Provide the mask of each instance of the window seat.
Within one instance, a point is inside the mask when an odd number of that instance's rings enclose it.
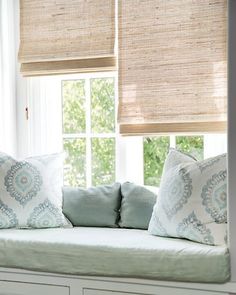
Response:
[[[221,246],[209,246],[196,243],[185,240],[165,238],[152,236],[145,230],[140,230],[112,228],[74,227],[76,228],[60,229],[26,230],[8,229],[0,231],[0,267],[11,268],[17,268],[29,270],[66,274],[123,277],[131,277],[175,281],[221,283],[228,281],[230,276],[229,259],[228,248]]]

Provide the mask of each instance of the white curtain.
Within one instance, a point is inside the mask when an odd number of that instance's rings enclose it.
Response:
[[[6,152],[14,156],[17,152],[16,135],[16,80],[15,76],[16,70],[16,63],[15,28],[15,13],[14,4],[15,0],[0,0],[0,151]]]
[[[45,77],[35,77],[27,78],[28,89],[27,94],[28,99],[27,104],[29,109],[28,130],[28,148],[27,155],[25,152],[24,156],[31,156],[61,152],[63,151],[62,141],[62,110],[61,87],[61,79],[57,76],[47,76]],[[22,142],[21,137],[18,141]],[[23,133],[19,131],[21,135]]]

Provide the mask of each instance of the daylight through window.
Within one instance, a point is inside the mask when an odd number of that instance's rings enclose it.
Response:
[[[63,108],[63,144],[67,157],[65,162],[64,177],[64,181],[66,185],[72,185],[85,187],[92,185],[99,185],[115,182],[115,147],[116,127],[115,108],[116,104],[115,99],[115,77],[102,77],[100,78],[89,78],[74,80],[62,80],[62,86]]]
[[[138,182],[145,185],[159,187],[163,168],[166,156],[170,147],[175,148],[190,154],[199,160],[201,160],[212,155],[212,151],[215,147],[213,142],[217,139],[217,135],[206,140],[207,136],[199,135],[178,135],[143,137],[143,140],[139,140],[135,142],[120,138],[116,121],[117,100],[116,85],[116,74],[107,75],[98,73],[82,76],[65,78],[61,79],[61,84],[63,123],[63,146],[67,156],[65,161],[64,172],[64,184],[67,185],[86,187],[98,185],[109,184],[120,180],[116,173],[123,176],[125,181],[129,181],[129,175],[140,175]],[[125,157],[125,149],[131,150],[132,152]],[[121,149],[121,140],[126,143]],[[126,170],[132,171],[127,177]],[[225,140],[221,138],[219,143]],[[221,153],[221,149],[217,152]]]

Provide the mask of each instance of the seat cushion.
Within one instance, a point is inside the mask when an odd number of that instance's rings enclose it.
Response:
[[[209,282],[222,283],[227,281],[230,275],[229,266],[229,258],[228,249],[223,246],[211,246],[180,239],[175,239],[152,236],[146,230],[111,228],[96,228],[76,227],[78,228],[58,229],[41,229],[29,230],[5,229],[0,231],[0,266],[58,273],[84,275],[111,276],[146,278],[162,280],[191,281],[189,282]]]

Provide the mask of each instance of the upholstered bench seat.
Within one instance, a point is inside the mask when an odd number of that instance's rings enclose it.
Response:
[[[65,229],[20,230],[14,229],[0,230],[0,267],[15,268],[64,274],[129,277],[146,278],[162,280],[198,282],[209,282],[222,283],[229,280],[230,273],[228,249],[223,246],[210,246],[179,239],[175,239],[152,236],[145,230],[101,228],[85,227],[77,227]]]

